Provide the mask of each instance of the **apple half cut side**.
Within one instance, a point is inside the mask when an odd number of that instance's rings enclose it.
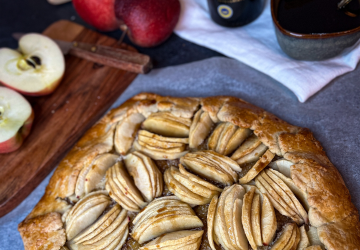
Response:
[[[5,87],[0,87],[0,149],[0,153],[7,153],[12,152],[18,149],[22,144],[24,140],[29,134],[33,123],[34,117],[34,113],[32,108],[28,101],[20,94],[15,91]]]
[[[49,94],[53,92],[60,82],[64,74],[65,68],[65,61],[62,52],[56,43],[48,37],[39,34],[31,33],[21,37],[18,50],[14,50],[7,48],[0,49],[0,82],[6,86],[26,95],[40,96]]]

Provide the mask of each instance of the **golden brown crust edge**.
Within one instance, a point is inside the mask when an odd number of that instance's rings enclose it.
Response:
[[[130,99],[119,107],[112,110],[87,132],[61,162],[52,177],[43,197],[24,221],[19,226],[19,231],[23,232],[34,219],[41,221],[43,217],[52,212],[62,213],[68,205],[61,199],[73,194],[77,175],[84,163],[92,160],[99,154],[110,151],[113,146],[112,138],[115,124],[131,113],[141,113],[146,117],[153,112],[164,111],[171,111],[182,117],[191,117],[200,105],[203,110],[207,111],[214,122],[227,121],[239,126],[252,129],[262,142],[269,147],[270,151],[295,163],[291,168],[291,176],[297,186],[307,194],[307,199],[310,206],[309,215],[310,223],[318,228],[318,232],[320,239],[327,249],[358,249],[360,245],[360,232],[359,215],[356,207],[352,204],[350,195],[340,174],[327,157],[320,144],[313,136],[309,130],[290,125],[271,114],[238,98],[222,96],[202,98],[187,98],[165,97],[149,93],[142,93]],[[40,247],[31,248],[38,244],[34,239],[27,237],[21,233],[24,241],[28,247],[25,249],[41,249]],[[32,226],[31,230],[41,231],[41,227]],[[54,241],[49,238],[49,242]]]

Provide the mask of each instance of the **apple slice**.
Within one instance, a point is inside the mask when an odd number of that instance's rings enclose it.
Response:
[[[323,248],[319,245],[315,245],[317,246],[310,246],[305,248],[304,250],[323,250]]]
[[[317,228],[312,226],[311,226],[308,231],[307,233],[309,241],[310,241],[310,246],[317,245],[322,246],[320,247],[324,247],[324,245],[320,240],[318,234]]]
[[[248,155],[256,149],[262,144],[261,142],[256,135],[252,134],[253,135],[249,136],[233,154],[231,157],[233,160],[237,161]]]
[[[236,131],[238,127],[235,125],[229,122],[226,122],[224,128],[221,133],[218,140],[216,148],[214,151],[220,154],[224,154],[226,147],[227,146],[229,141]]]
[[[168,142],[174,142],[186,144],[189,144],[189,139],[187,138],[181,138],[167,137],[158,135],[145,130],[140,130],[138,134],[142,136],[144,136],[152,138],[159,141]]]
[[[24,140],[30,132],[34,118],[34,113],[31,106],[25,98],[15,91],[5,87],[0,87],[0,149],[0,153],[8,153],[17,150],[22,144]]]
[[[290,167],[295,164],[290,161],[284,159],[280,159],[276,161],[275,161],[268,165],[272,168],[278,171],[284,175],[289,178],[291,178],[291,176]]]
[[[229,155],[230,154],[238,147],[243,143],[245,139],[249,137],[252,131],[250,129],[242,128],[237,128],[236,132],[235,132],[227,143],[225,150],[223,154],[225,155]]]
[[[257,246],[262,246],[263,244],[261,230],[261,212],[260,195],[255,193],[253,199],[251,207],[251,227],[254,240]]]
[[[211,150],[215,151],[221,134],[225,127],[226,123],[219,123],[212,133],[208,140],[208,145],[207,145],[209,150]]]
[[[141,151],[142,152],[150,157],[155,160],[172,160],[177,159],[188,153],[188,151],[174,152],[169,152],[166,150],[162,149],[152,150],[154,149],[149,149],[149,147],[145,147],[141,145],[140,145],[138,141],[135,141],[133,146],[135,150]]]
[[[299,201],[289,187],[275,174],[272,172],[275,172],[275,170],[269,169],[270,170],[265,170],[265,172],[286,194],[290,198],[294,205],[297,210],[297,212],[303,219],[306,224],[310,223],[309,222],[309,219],[307,213]]]
[[[295,250],[296,248],[296,242],[300,235],[297,234],[298,229],[296,225],[293,229],[293,231],[291,237],[284,248],[282,249],[285,250],[292,250],[295,245]]]
[[[84,245],[93,245],[97,242],[100,242],[107,238],[109,235],[113,234],[113,231],[118,229],[121,233],[127,226],[129,222],[129,218],[127,216],[127,212],[126,210],[122,210],[121,212],[113,222],[105,229],[99,234],[92,238],[82,243]]]
[[[295,241],[293,245],[290,249],[291,250],[297,250],[300,240],[301,235],[300,234],[300,230],[297,226],[295,227],[296,231],[296,237]]]
[[[274,157],[275,155],[269,150],[267,150],[256,163],[246,174],[246,175],[239,179],[240,184],[245,184],[249,182],[257,176],[271,161]]]
[[[271,249],[272,250],[281,250],[285,249],[286,246],[290,240],[293,234],[294,229],[296,226],[296,224],[294,223],[289,223],[287,224],[286,224],[280,236],[275,242]]]
[[[195,231],[183,230],[184,231],[180,231],[169,233],[159,237],[148,243],[144,246],[139,249],[144,249],[148,250],[157,249],[161,248],[162,249],[165,247],[175,247],[188,244],[191,241],[197,242],[202,236],[204,231],[203,230],[199,231]]]
[[[248,250],[248,243],[242,224],[243,226],[242,219],[242,211],[243,201],[240,199],[236,199],[234,204],[233,211],[233,229],[237,247],[241,250]]]
[[[263,200],[261,214],[261,231],[262,235],[263,245],[268,246],[271,242],[275,235],[277,227],[277,223],[275,211],[273,206],[267,194],[263,194]]]
[[[117,152],[121,155],[125,155],[130,149],[136,136],[136,134],[141,124],[145,119],[143,115],[138,113],[134,113],[126,117],[116,125],[116,129],[115,134],[114,141],[116,152]]]
[[[308,211],[310,207],[307,201],[307,194],[301,190],[294,184],[293,180],[287,177],[281,173],[277,171],[270,169],[273,173],[279,177],[290,189],[300,201],[306,210],[307,211]]]
[[[181,117],[177,117],[173,115],[169,112],[160,112],[156,113],[152,113],[143,123],[142,126],[144,129],[157,134],[170,137],[188,137],[191,123],[191,119]]]
[[[121,208],[117,203],[113,208],[99,219],[92,225],[85,230],[75,238],[72,241],[78,244],[90,239],[97,235],[107,228],[116,218],[120,213],[121,212]]]
[[[300,240],[298,245],[297,250],[302,250],[306,249],[306,247],[310,246],[310,242],[304,225],[300,227]]]
[[[199,146],[206,138],[210,132],[213,125],[213,123],[208,113],[209,112],[204,112],[201,108],[194,116],[193,121],[190,127],[189,138],[189,144],[190,148],[195,148]]]
[[[207,219],[207,228],[208,238],[209,244],[212,250],[216,250],[214,243],[213,234],[214,236],[214,224],[216,209],[218,201],[218,195],[215,195],[212,199],[210,203],[208,208]]]
[[[249,192],[246,193],[243,200],[242,213],[242,221],[245,234],[252,248],[252,249],[256,250],[257,249],[257,245],[255,241],[252,228],[251,217],[251,213],[252,203],[255,192],[255,188],[253,187],[252,187]]]
[[[230,241],[230,243],[233,247],[233,248],[237,249],[239,248],[236,241],[235,232],[233,225],[234,225],[234,214],[233,212],[234,206],[236,199],[243,199],[245,192],[244,188],[240,185],[234,184],[233,188],[231,190],[227,195],[225,199],[223,213],[224,211],[224,222],[223,222],[221,218],[220,220],[223,224],[225,222],[225,228],[229,229],[228,230],[224,232],[227,233],[229,237]]]
[[[139,140],[140,145],[146,144],[152,147],[162,148],[166,149],[171,148],[177,148],[182,147],[185,145],[184,143],[174,142],[163,141],[157,140],[153,138],[144,136],[143,135],[139,135],[138,138],[138,142]],[[143,144],[140,143],[141,141]]]
[[[0,49],[0,82],[7,86],[24,94],[37,96],[49,94],[53,92],[60,82],[64,74],[65,68],[65,63],[63,54],[57,44],[49,38],[40,34],[31,33],[21,37],[19,41],[19,49],[15,50],[4,48]]]

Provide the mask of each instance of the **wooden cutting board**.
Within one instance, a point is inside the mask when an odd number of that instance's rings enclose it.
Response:
[[[35,112],[35,118],[31,133],[20,149],[12,153],[0,155],[0,217],[11,211],[34,190],[37,185],[54,169],[67,152],[81,136],[87,130],[104,115],[107,110],[134,79],[137,74],[100,65],[75,57],[66,55],[66,69],[64,77],[60,85],[51,95],[40,97],[32,97],[28,98]],[[78,41],[116,47],[116,40],[69,21],[62,20],[53,24],[42,33],[54,39],[70,41]],[[134,48],[123,44],[121,48],[135,51]]]

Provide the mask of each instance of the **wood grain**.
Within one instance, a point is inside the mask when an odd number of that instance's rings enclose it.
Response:
[[[100,65],[69,55],[66,58],[66,69],[64,77],[58,88],[50,95],[42,97],[32,97],[26,98],[30,101],[35,113],[35,119],[31,133],[19,150],[12,153],[0,155],[0,217],[9,212],[28,196],[31,192],[51,171],[80,137],[87,130],[99,119],[134,79],[137,74]],[[116,47],[116,40],[87,29],[77,24],[62,20],[55,23],[45,30],[44,34],[54,39],[59,39],[69,41],[76,41]],[[120,48],[135,51],[132,47],[123,44]]]

